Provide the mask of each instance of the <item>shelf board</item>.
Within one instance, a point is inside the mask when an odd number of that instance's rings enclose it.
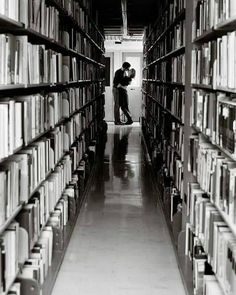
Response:
[[[222,147],[217,144],[213,142],[212,141],[210,137],[202,132],[199,128],[193,125],[190,127],[196,132],[200,134],[208,141],[214,146],[220,150],[223,154],[229,158],[234,161],[236,161],[236,155],[231,153]]]
[[[0,14],[0,27],[4,27],[7,31],[10,28],[14,29],[18,29],[23,28],[23,24],[12,19],[2,14]]]
[[[203,89],[208,90],[214,92],[214,90],[212,86],[210,85],[199,84],[193,83],[192,86],[192,88]]]
[[[197,84],[193,83],[195,84],[192,84],[193,89],[194,88],[206,90],[213,92],[221,92],[232,93],[236,94],[236,89],[232,89],[224,87],[220,87],[220,86],[212,88],[214,87],[211,85]]]
[[[222,87],[218,86],[219,87],[215,88],[216,91],[221,92],[232,93],[236,94],[236,89],[231,89],[226,87]]]
[[[164,81],[151,79],[143,79],[143,81],[148,82],[159,84],[167,85],[171,87],[178,87],[183,88],[186,86],[183,83],[173,82]]]
[[[233,17],[220,23],[216,25],[215,29],[218,30],[223,30],[228,32],[231,31],[235,31],[236,29],[236,16]]]
[[[16,209],[15,209],[11,215],[11,217],[6,220],[1,226],[0,224],[0,234],[2,234],[11,223],[21,210],[23,206],[23,202],[22,204],[18,205]]]
[[[168,53],[161,57],[146,65],[146,67],[144,69],[161,62],[167,60],[169,58],[175,57],[184,53],[185,51],[185,46],[182,46]]]
[[[210,29],[206,31],[201,35],[197,37],[192,41],[195,43],[202,43],[210,41],[218,38],[221,37],[229,32],[234,31],[236,30],[236,17],[232,17],[234,18],[229,19],[218,24],[213,28]]]
[[[0,97],[8,95],[9,96],[15,95],[19,96],[19,90],[22,96],[22,93],[28,93],[32,94],[36,92],[35,91],[39,92],[40,91],[59,92],[64,89],[68,88],[77,87],[84,84],[105,82],[104,81],[103,79],[99,80],[82,80],[65,82],[61,82],[53,84],[53,83],[30,84],[22,85],[24,84],[6,85],[0,85]]]

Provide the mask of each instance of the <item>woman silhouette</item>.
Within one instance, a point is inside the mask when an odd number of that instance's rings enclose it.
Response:
[[[129,109],[128,96],[127,90],[127,86],[131,83],[132,79],[134,78],[136,73],[135,69],[131,68],[128,73],[128,75],[123,77],[122,81],[118,84],[117,88],[119,92],[119,101],[120,107],[127,119],[126,125],[131,125],[133,122]]]

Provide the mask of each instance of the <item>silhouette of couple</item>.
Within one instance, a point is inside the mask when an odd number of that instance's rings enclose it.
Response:
[[[130,70],[131,65],[128,62],[124,62],[121,68],[116,71],[115,74],[113,81],[113,85],[114,107],[114,117],[115,125],[131,125],[133,122],[129,109],[127,87],[131,82],[135,75],[136,74],[135,69],[131,68]],[[120,119],[120,107],[127,119],[126,123],[122,123]]]

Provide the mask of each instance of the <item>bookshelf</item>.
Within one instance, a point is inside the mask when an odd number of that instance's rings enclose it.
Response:
[[[202,1],[198,0],[185,1],[185,10],[179,9],[170,23],[167,19],[173,6],[177,5],[181,1],[166,1],[163,9],[155,24],[147,29],[144,53],[145,63],[143,85],[143,110],[142,127],[161,198],[161,202],[177,253],[179,264],[188,294],[225,294],[232,295],[236,293],[235,258],[236,233],[235,204],[235,173],[236,169],[235,144],[235,94],[236,84],[235,57],[236,5],[234,0],[217,1],[211,0]],[[174,39],[175,33],[170,33],[183,20],[186,29],[184,36],[185,43],[178,45]],[[179,54],[185,57],[185,70],[180,65]],[[166,34],[171,34],[170,39],[165,43]],[[173,75],[173,69],[177,69],[177,73]],[[172,45],[168,50],[169,41]],[[160,47],[155,51],[156,46]]]
[[[18,294],[50,295],[77,217],[86,194],[86,188],[92,174],[96,154],[102,141],[100,134],[105,132],[104,120],[104,38],[98,27],[97,22],[93,20],[94,13],[89,1],[84,0],[64,1],[48,0],[37,2],[33,1],[3,0],[0,5],[0,54],[1,58],[0,83],[0,135],[2,139],[0,147],[0,294],[7,295],[10,291]]]
[[[168,217],[168,223],[174,237],[178,237],[173,224],[173,210],[177,210],[178,204],[169,202],[171,199],[180,203],[182,191],[183,157],[182,143],[183,139],[185,94],[184,95],[185,83],[184,72],[185,58],[185,33],[186,7],[184,1],[163,1],[163,9],[158,17],[154,26],[149,28],[149,32],[145,32],[147,37],[144,41],[143,98],[143,120],[142,125],[147,145],[155,171],[154,172],[157,179],[159,179],[158,186],[161,191],[161,197],[164,211]],[[166,190],[166,184],[172,185]],[[173,238],[175,245],[178,241]]]

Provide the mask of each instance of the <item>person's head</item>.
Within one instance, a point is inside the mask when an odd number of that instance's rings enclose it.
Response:
[[[129,69],[131,66],[131,64],[127,62],[124,62],[122,66],[123,69],[125,70],[129,70]]]
[[[133,79],[135,77],[136,73],[135,69],[133,68],[132,67],[129,71],[129,77]]]

